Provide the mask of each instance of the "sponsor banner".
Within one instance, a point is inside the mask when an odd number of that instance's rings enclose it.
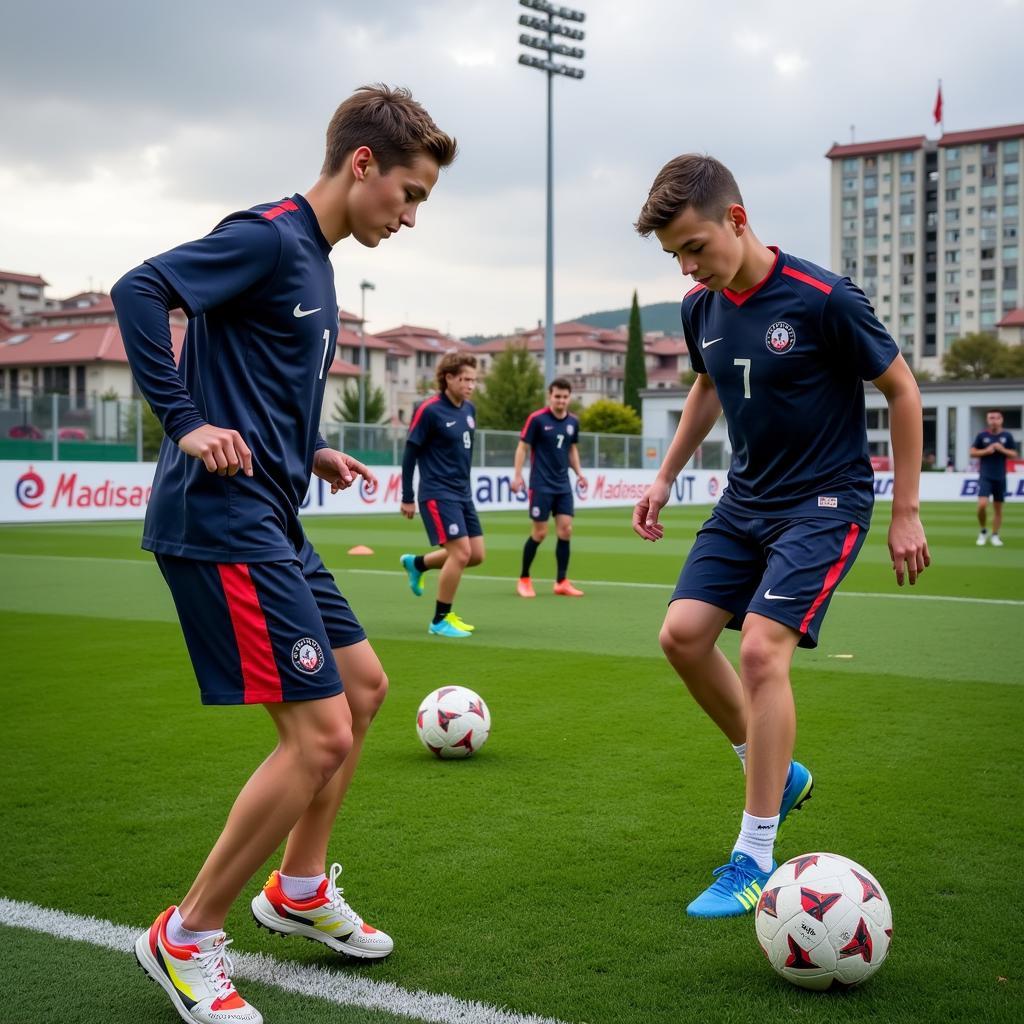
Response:
[[[11,523],[80,520],[142,519],[149,499],[155,463],[33,462],[0,461],[0,522]],[[372,467],[380,483],[373,491],[363,482],[332,496],[328,485],[314,478],[301,510],[304,515],[330,515],[397,511],[400,503],[401,469],[396,466]],[[590,488],[574,488],[577,507],[618,507],[634,505],[655,476],[652,469],[586,469]],[[527,496],[511,490],[512,468],[473,469],[472,488],[475,503],[480,511],[527,509]],[[685,471],[675,480],[670,497],[670,504],[710,505],[717,501],[726,483],[725,471],[695,470]],[[924,473],[921,479],[921,501],[974,501],[978,495],[978,477],[973,473]],[[878,472],[875,478],[875,497],[883,501],[892,499],[893,473]],[[1024,498],[1024,473],[1008,476],[1007,499]]]

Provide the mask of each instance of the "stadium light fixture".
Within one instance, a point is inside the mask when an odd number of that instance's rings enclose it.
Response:
[[[556,56],[580,61],[586,55],[582,48],[558,41],[555,37],[583,41],[585,34],[583,30],[565,22],[580,24],[585,20],[585,12],[540,0],[519,0],[520,5],[547,16],[519,15],[519,25],[544,34],[540,36],[520,33],[519,44],[543,52],[544,57],[522,52],[518,57],[519,64],[545,72],[547,79],[547,93],[546,286],[545,335],[545,378],[547,384],[555,377],[553,234],[553,125],[552,82],[556,75],[574,79],[583,79],[585,71],[580,67],[555,60]]]

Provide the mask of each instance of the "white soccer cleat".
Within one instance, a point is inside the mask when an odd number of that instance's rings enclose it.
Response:
[[[365,923],[343,898],[343,890],[335,884],[343,868],[336,862],[331,868],[329,877],[322,882],[316,896],[307,900],[291,900],[284,893],[278,870],[273,871],[262,891],[252,900],[251,909],[257,924],[280,935],[296,934],[324,944],[333,950],[364,959],[378,959],[388,956],[393,950],[393,940],[386,934]]]
[[[988,537],[986,533],[982,532],[978,536],[976,542],[976,546],[983,546],[987,543]]]
[[[998,534],[993,534],[991,537],[991,543],[993,546],[1000,547],[1004,546],[1003,542]]]
[[[140,965],[148,976],[165,990],[180,1017],[191,1024],[263,1024],[263,1016],[238,994],[230,979],[232,964],[226,952],[229,941],[222,931],[195,944],[176,946],[167,939],[166,924],[176,907],[172,906],[158,916],[149,930],[141,935],[135,944],[135,953]]]

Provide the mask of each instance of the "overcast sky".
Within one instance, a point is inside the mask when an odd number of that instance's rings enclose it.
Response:
[[[267,0],[37,0],[8,6],[0,25],[0,269],[43,274],[56,298],[93,286],[108,289],[120,274],[145,258],[208,231],[226,213],[309,188],[321,165],[325,127],[335,107],[355,86],[374,81],[408,85],[443,129],[458,137],[461,153],[420,212],[417,226],[370,251],[347,239],[333,250],[340,304],[358,312],[360,280],[376,283],[367,297],[368,328],[378,331],[407,321],[463,334],[507,332],[537,323],[544,311],[544,74],[518,65],[518,1],[294,0],[285,5]],[[556,320],[628,304],[635,287],[642,303],[678,299],[685,285],[655,239],[640,239],[631,228],[657,169],[681,151],[707,151],[728,163],[738,180],[760,238],[828,266],[828,161],[822,156],[833,141],[865,140],[937,132],[931,117],[938,77],[943,79],[946,131],[1024,122],[1023,0],[892,0],[699,3],[676,0],[577,0],[586,13],[585,80],[555,80]]]

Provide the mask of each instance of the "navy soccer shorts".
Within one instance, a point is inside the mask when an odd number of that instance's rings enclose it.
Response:
[[[574,504],[573,495],[571,491],[557,493],[541,491],[535,491],[531,489],[528,493],[529,515],[532,521],[546,522],[551,514],[573,516],[574,512]]]
[[[999,480],[982,477],[980,477],[978,493],[979,497],[991,497],[994,502],[1003,502],[1005,499],[1006,487],[1006,482],[1005,478]]]
[[[732,516],[718,507],[700,530],[670,600],[696,599],[733,613],[727,628],[740,629],[746,613],[753,612],[793,628],[800,633],[799,647],[816,648],[819,630],[836,588],[851,568],[866,538],[866,527],[832,518],[760,519]]]
[[[344,690],[331,649],[349,646],[367,638],[365,632],[308,539],[294,560],[259,563],[217,563],[156,554],[157,562],[172,593],[204,704],[218,705],[289,702],[323,698],[338,694]]]
[[[426,499],[420,501],[420,512],[431,544],[443,546],[447,541],[464,537],[470,538],[484,535],[473,501],[467,500]]]

